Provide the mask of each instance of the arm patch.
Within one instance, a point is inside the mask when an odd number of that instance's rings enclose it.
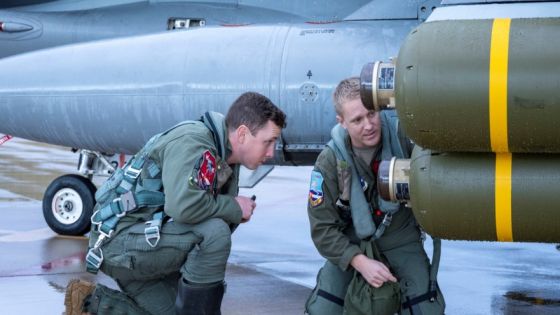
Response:
[[[311,207],[316,207],[322,204],[324,200],[323,187],[323,182],[324,180],[322,174],[318,171],[313,170],[311,174],[311,178],[309,194],[309,203]]]
[[[216,175],[216,159],[209,150],[205,150],[193,170],[192,175],[189,179],[189,184],[197,187],[202,190],[208,190],[213,187]]]

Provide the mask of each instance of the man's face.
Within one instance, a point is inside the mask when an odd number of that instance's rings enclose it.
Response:
[[[281,130],[278,126],[271,121],[268,121],[262,128],[256,131],[253,136],[248,129],[245,134],[243,143],[240,148],[241,155],[240,153],[241,164],[249,169],[253,170],[262,164],[267,160],[273,157],[274,151],[275,143],[280,134]]]
[[[337,120],[348,132],[353,146],[360,148],[374,147],[380,142],[381,134],[381,124],[379,112],[367,110],[363,105],[360,99],[358,98],[346,102],[342,104],[342,116],[337,116]]]

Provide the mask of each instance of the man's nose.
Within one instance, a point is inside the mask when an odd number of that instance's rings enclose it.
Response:
[[[268,159],[272,158],[274,155],[274,147],[272,144],[267,150],[265,156]]]
[[[368,118],[363,121],[365,121],[364,128],[368,130],[370,130],[374,128],[375,124],[375,122],[373,118]]]

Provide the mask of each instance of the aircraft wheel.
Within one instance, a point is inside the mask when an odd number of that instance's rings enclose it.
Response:
[[[95,203],[95,196],[96,188],[90,180],[82,176],[69,174],[61,176],[57,178],[48,186],[43,199],[43,214],[47,223],[52,230],[62,235],[83,235],[90,230],[91,223],[90,219],[92,214]]]

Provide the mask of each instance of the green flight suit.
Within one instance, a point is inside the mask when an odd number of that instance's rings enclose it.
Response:
[[[350,263],[353,257],[360,253],[360,240],[356,235],[353,225],[348,200],[342,203],[339,199],[343,193],[343,186],[349,186],[348,180],[342,179],[337,170],[337,159],[333,149],[327,146],[318,157],[313,170],[308,209],[312,239],[320,254],[328,260],[317,276],[317,284],[306,304],[306,313],[313,315],[327,315],[334,314],[341,315],[348,284],[352,278],[353,269]],[[393,215],[392,222],[376,242],[381,252],[388,260],[392,272],[399,281],[403,298],[413,298],[427,293],[429,285],[429,261],[423,247],[420,230],[411,210],[403,206]],[[349,136],[345,140],[347,152],[352,156],[358,173],[361,178],[365,196],[372,209],[378,209],[376,180],[373,170],[373,165],[368,165],[352,152]],[[437,298],[434,302],[425,301],[413,306],[413,314],[442,314],[446,304],[438,287]],[[375,154],[374,161],[380,161],[381,149]],[[410,314],[410,308],[400,310],[402,314]],[[376,222],[377,226],[383,216],[378,216]]]
[[[238,193],[239,166],[226,164],[227,157],[231,150],[227,138],[227,130],[222,115],[213,122],[220,128],[220,141],[225,141],[226,156],[222,157],[218,155],[219,146],[210,130],[203,122],[192,122],[177,127],[159,137],[149,150],[149,162],[145,165],[140,176],[144,184],[160,178],[165,196],[164,212],[166,216],[160,232],[161,237],[155,248],[147,243],[144,232],[145,222],[151,220],[154,213],[161,211],[161,207],[143,207],[121,218],[112,237],[102,245],[104,259],[100,269],[116,281],[122,292],[98,285],[86,304],[87,310],[94,314],[174,314],[178,282],[181,276],[190,282],[199,283],[212,283],[224,280],[225,270],[231,247],[231,233],[242,220],[242,212],[234,198]],[[161,170],[157,176],[152,178],[147,168],[153,163]],[[90,248],[95,243],[99,234],[93,230],[90,237]]]

